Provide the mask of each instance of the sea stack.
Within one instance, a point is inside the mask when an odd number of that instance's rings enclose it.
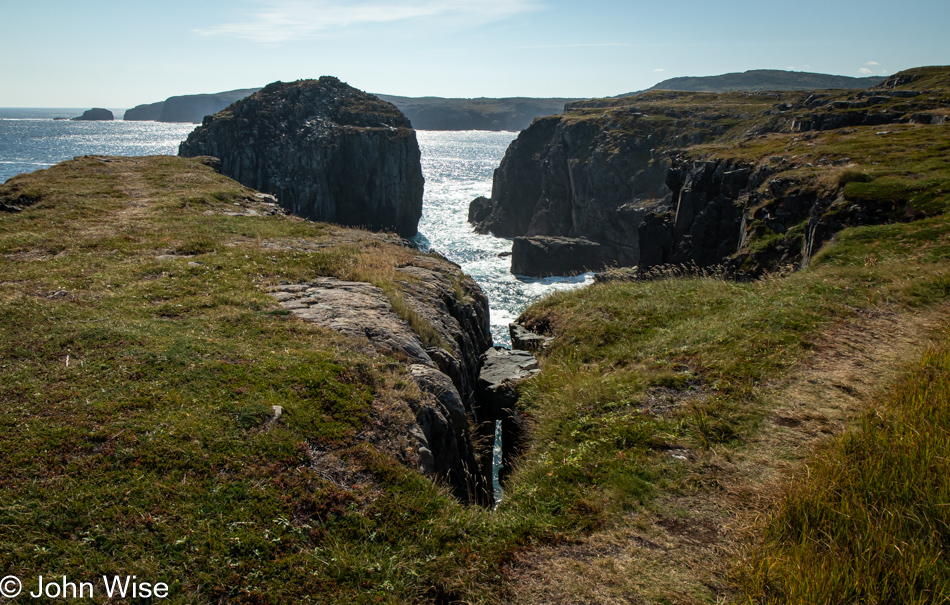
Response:
[[[73,121],[114,121],[114,115],[110,110],[102,108],[93,108],[88,110],[87,110],[79,117],[72,118]]]
[[[424,182],[417,139],[409,121],[394,105],[352,87],[333,77],[325,76],[317,80],[303,80],[291,83],[276,82],[209,117],[180,145],[179,155],[189,157],[208,155],[221,159],[221,172],[247,186],[275,195],[282,206],[297,215],[314,220],[395,232],[404,237],[415,236],[421,213]]]

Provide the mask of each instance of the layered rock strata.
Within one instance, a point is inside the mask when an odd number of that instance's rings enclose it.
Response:
[[[458,500],[488,505],[493,501],[489,485],[480,470],[479,457],[471,441],[471,421],[477,417],[476,390],[481,354],[491,346],[491,338],[487,297],[471,279],[463,276],[457,266],[440,259],[420,255],[411,265],[398,269],[403,304],[437,333],[436,342],[425,343],[407,321],[396,314],[389,297],[381,288],[368,283],[321,277],[307,283],[276,286],[271,291],[283,307],[302,319],[316,323],[343,334],[365,340],[370,348],[402,357],[423,395],[415,410],[417,426],[412,432],[417,438],[421,470],[436,476],[449,485]]]
[[[777,157],[774,162],[720,158],[708,149],[696,152],[687,149],[702,144],[721,143],[724,149],[775,133],[806,138],[818,131],[896,123],[945,124],[948,102],[943,92],[913,89],[914,82],[940,68],[925,68],[893,77],[866,91],[704,93],[653,91],[621,99],[600,99],[567,104],[563,115],[538,119],[511,144],[494,176],[491,199],[479,198],[470,204],[469,219],[478,232],[513,238],[512,273],[533,276],[562,275],[605,268],[686,264],[701,267],[728,264],[733,273],[756,274],[782,263],[804,264],[829,236],[844,226],[900,220],[902,208],[883,208],[843,198],[843,186],[823,190],[792,170],[813,168],[812,159]],[[848,164],[848,157],[834,161]]]
[[[535,352],[542,350],[548,346],[553,341],[552,337],[540,335],[530,330],[518,322],[514,322],[509,325],[509,331],[512,342],[512,348],[516,350]]]
[[[294,214],[313,220],[391,231],[408,238],[416,234],[422,206],[423,184],[419,147],[409,120],[393,105],[327,76],[316,80],[272,84],[205,120],[180,146],[178,154],[188,157],[207,155],[221,158],[221,172],[248,186],[276,196],[282,206]]]

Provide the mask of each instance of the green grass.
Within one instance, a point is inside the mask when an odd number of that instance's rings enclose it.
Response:
[[[454,572],[470,527],[484,527],[489,511],[465,509],[405,463],[411,443],[397,420],[411,418],[410,404],[420,395],[403,367],[389,359],[366,356],[340,337],[288,315],[263,291],[266,286],[327,275],[382,283],[396,301],[401,300],[395,269],[417,254],[355,230],[331,235],[327,226],[289,218],[226,216],[236,202],[246,205],[247,191],[195,161],[176,158],[141,158],[120,161],[84,159],[13,180],[37,193],[35,203],[20,213],[0,215],[0,426],[0,567],[25,579],[53,573],[81,579],[119,572],[171,584],[173,602],[305,602],[309,601],[398,602],[415,599]],[[432,340],[439,335],[418,316],[415,327]],[[273,405],[285,410],[280,420],[272,423]],[[128,203],[148,197],[141,207]]]
[[[669,455],[674,449],[714,456],[741,456],[769,410],[761,388],[787,377],[830,328],[868,308],[913,309],[943,304],[950,295],[950,242],[946,213],[948,169],[945,127],[892,125],[884,136],[869,128],[805,137],[772,134],[748,139],[746,130],[770,120],[761,113],[785,97],[656,93],[607,105],[607,111],[625,112],[633,104],[670,110],[627,125],[626,137],[660,126],[665,137],[695,116],[724,115],[728,129],[713,142],[690,152],[768,163],[772,155],[801,157],[783,171],[816,190],[842,192],[840,203],[911,205],[915,221],[845,229],[803,270],[786,277],[739,283],[710,278],[600,284],[547,298],[525,312],[528,325],[557,336],[542,358],[542,373],[522,386],[522,408],[531,421],[530,445],[495,512],[461,505],[413,469],[411,443],[404,430],[419,392],[397,359],[370,355],[338,335],[295,319],[264,293],[265,287],[327,276],[371,282],[385,291],[395,310],[430,345],[442,346],[440,334],[406,303],[398,270],[418,254],[365,233],[284,217],[226,216],[223,211],[251,205],[248,191],[196,161],[178,158],[82,159],[10,181],[0,194],[33,203],[21,212],[0,214],[0,565],[5,573],[33,579],[40,573],[90,579],[106,573],[126,573],[174,585],[172,602],[505,602],[507,565],[538,544],[567,542],[653,507],[667,497],[703,489],[691,464]],[[767,596],[785,589],[788,573],[755,576]],[[606,107],[593,107],[566,118],[595,123]],[[805,166],[820,158],[853,160],[853,166]],[[940,566],[919,566],[925,583],[939,580]],[[930,377],[947,353],[937,351],[926,363]],[[877,421],[900,427],[886,404]],[[914,425],[924,438],[945,434]],[[454,290],[465,295],[458,275],[451,275]],[[274,405],[285,409],[280,421],[272,422]]]
[[[325,275],[376,282],[400,307],[397,272],[415,253],[352,230],[333,236],[327,226],[288,218],[227,216],[217,212],[241,203],[247,192],[192,160],[155,157],[135,168],[94,160],[67,163],[21,180],[42,193],[34,206],[0,221],[0,284],[2,434],[0,438],[0,560],[8,572],[33,577],[42,571],[86,578],[119,571],[176,583],[175,601],[304,602],[309,596],[358,602],[397,602],[462,598],[475,602],[498,601],[503,566],[530,543],[581,535],[690,484],[689,471],[665,453],[671,448],[740,450],[762,415],[755,386],[787,372],[828,324],[873,304],[928,305],[946,298],[950,276],[942,218],[846,231],[809,269],[785,278],[745,284],[705,278],[607,284],[553,296],[528,310],[527,321],[558,334],[540,376],[523,387],[523,409],[533,420],[532,447],[517,469],[502,505],[495,512],[460,505],[406,465],[398,423],[369,441],[362,435],[385,419],[406,416],[417,392],[400,365],[351,350],[344,339],[293,318],[274,304],[262,287]],[[137,187],[154,201],[139,209],[129,204]],[[275,404],[286,410],[278,423],[269,422]],[[872,252],[881,258],[873,267],[859,261]]]
[[[528,494],[533,505],[564,511],[582,525],[606,520],[611,514],[640,503],[657,490],[677,489],[679,473],[664,452],[674,448],[705,449],[720,445],[731,451],[741,451],[745,439],[755,431],[766,408],[758,397],[759,385],[782,376],[807,354],[815,340],[830,323],[852,316],[855,309],[884,305],[928,305],[946,299],[950,265],[945,263],[950,250],[941,249],[941,264],[909,265],[903,262],[885,262],[874,267],[838,266],[825,257],[812,268],[785,278],[739,284],[710,278],[600,284],[579,291],[556,294],[531,307],[522,318],[529,324],[558,334],[539,378],[524,386],[522,405],[535,419],[534,447],[517,475],[511,506],[522,506],[521,493]],[[878,238],[867,238],[862,246],[852,243],[847,258],[859,258],[875,249]],[[579,520],[569,512],[588,506],[592,514]],[[658,399],[671,398],[671,404],[652,409]],[[863,229],[846,232],[845,237],[859,237]]]
[[[950,479],[950,351],[947,343],[930,351],[864,415],[857,430],[846,435],[809,464],[809,473],[792,487],[772,519],[763,540],[744,569],[743,586],[749,603],[947,603],[950,599]]]

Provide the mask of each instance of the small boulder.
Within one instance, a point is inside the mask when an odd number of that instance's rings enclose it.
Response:
[[[535,352],[541,350],[546,347],[553,341],[553,337],[543,336],[529,330],[519,323],[515,322],[509,324],[509,331],[512,342],[512,348],[518,350],[531,352]]]
[[[468,223],[478,223],[483,221],[490,216],[492,209],[492,205],[491,200],[483,196],[479,196],[470,202],[468,216]]]
[[[495,424],[500,421],[502,459],[498,474],[499,485],[504,486],[512,471],[514,463],[522,454],[527,444],[527,424],[517,408],[518,388],[523,381],[534,376],[540,372],[537,360],[528,352],[494,348],[485,352],[481,357],[482,365],[476,391],[476,401],[477,433],[482,444],[479,459],[484,482],[490,486],[493,472]]]
[[[530,237],[515,237],[513,242],[511,272],[516,275],[539,277],[576,274],[603,269],[609,263],[610,251],[602,244],[583,238],[555,237],[551,236],[534,236]]]

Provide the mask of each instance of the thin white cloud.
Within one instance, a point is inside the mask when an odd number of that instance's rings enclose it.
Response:
[[[566,48],[576,48],[599,47],[622,47],[631,46],[627,43],[578,43],[576,44],[542,45],[519,46],[515,48],[520,50],[527,49],[543,49]]]
[[[876,66],[880,65],[880,63],[875,61],[869,61],[864,64],[867,66]]]
[[[203,29],[192,30],[199,35],[234,37],[267,44],[273,44],[315,37],[331,30],[353,26],[386,23],[436,17],[448,18],[469,24],[487,23],[541,8],[540,0],[454,0],[450,2],[439,0],[365,0],[354,2],[343,0],[257,0],[257,10],[251,11],[238,20]]]
[[[865,75],[870,75],[874,72],[866,67],[863,67],[858,70],[858,73]]]
[[[663,72],[666,70],[662,68],[657,68],[652,71],[657,72]]]

